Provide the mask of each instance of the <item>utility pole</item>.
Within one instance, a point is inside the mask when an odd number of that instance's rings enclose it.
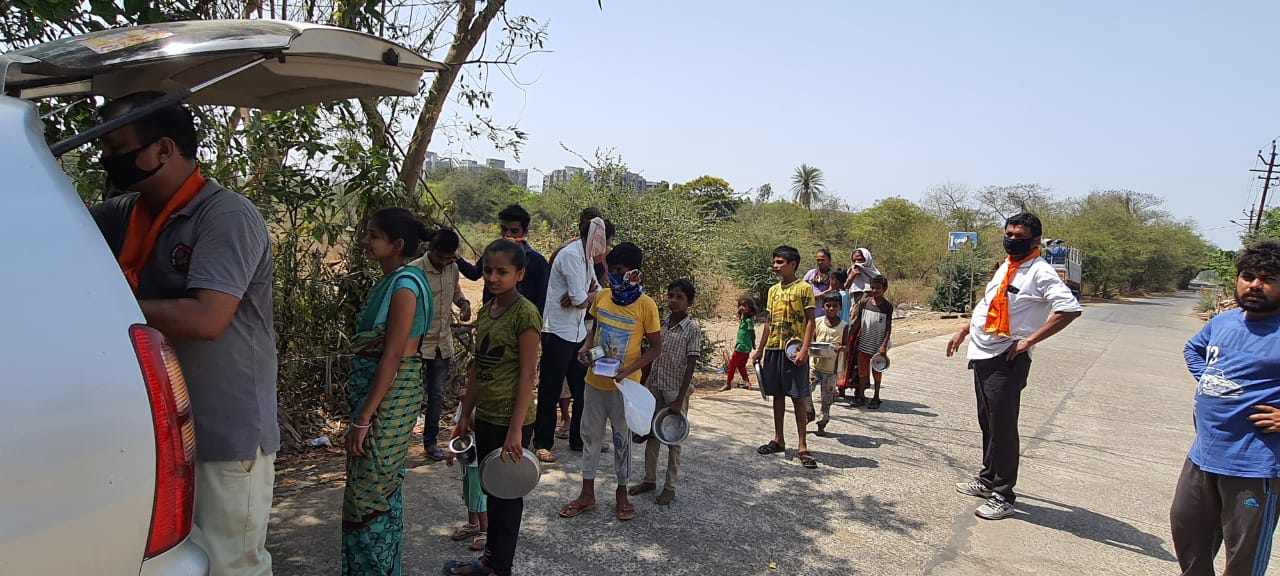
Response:
[[[1260,202],[1258,207],[1256,220],[1251,216],[1250,220],[1251,228],[1250,232],[1256,232],[1260,227],[1266,207],[1266,201],[1269,188],[1274,179],[1273,174],[1276,167],[1277,143],[1274,138],[1271,144],[1270,159],[1264,158],[1260,149],[1258,153],[1258,157],[1266,166],[1265,170],[1257,169],[1249,170],[1252,172],[1265,172],[1265,176],[1258,176],[1258,178],[1263,180],[1263,185]]]

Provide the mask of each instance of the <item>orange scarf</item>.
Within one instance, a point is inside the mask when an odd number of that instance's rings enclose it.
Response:
[[[150,258],[159,234],[171,216],[183,208],[193,200],[203,187],[206,181],[197,168],[187,179],[158,214],[154,214],[144,206],[140,206],[141,199],[136,203],[132,211],[118,261],[123,272],[133,291],[137,293],[140,273]]]
[[[1040,248],[1035,248],[1030,254],[1018,260],[1014,260],[1012,256],[1009,256],[1007,269],[998,291],[991,301],[984,326],[984,333],[995,333],[1001,337],[1011,337],[1008,290],[1010,284],[1020,266],[1024,263],[1040,256]]]

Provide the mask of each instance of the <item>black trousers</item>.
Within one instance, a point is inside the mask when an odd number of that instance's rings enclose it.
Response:
[[[510,575],[517,545],[523,510],[523,498],[511,499],[497,498],[486,491],[489,525],[486,548],[484,552],[485,564],[498,575]],[[502,447],[505,442],[509,426],[499,426],[483,421],[475,420],[475,433],[477,453],[481,459],[494,450]],[[528,447],[533,431],[533,426],[524,426],[522,432],[522,446]]]
[[[1221,475],[1204,471],[1188,458],[1181,472],[1171,507],[1170,516],[1174,550],[1183,576],[1215,576],[1214,558],[1225,544],[1226,550],[1226,574],[1257,575],[1266,573],[1271,552],[1273,536],[1280,513],[1276,496],[1280,491],[1280,478],[1246,478]]]
[[[1017,480],[1020,451],[1018,424],[1021,392],[1026,385],[1032,359],[1025,353],[1018,356],[1011,362],[1002,354],[993,358],[973,361],[969,364],[974,374],[978,421],[982,432],[983,452],[983,465],[978,477],[982,483],[1007,502],[1013,503],[1015,499],[1014,487]]]
[[[551,333],[542,333],[542,354],[540,362],[540,378],[537,399],[534,445],[537,449],[550,449],[554,446],[557,423],[557,409],[564,381],[567,379],[572,398],[572,405],[569,442],[571,449],[581,450],[583,443],[580,432],[586,369],[576,358],[583,342],[569,342]]]

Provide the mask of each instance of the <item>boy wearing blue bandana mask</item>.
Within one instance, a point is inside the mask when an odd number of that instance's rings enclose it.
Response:
[[[582,473],[583,479],[582,490],[577,499],[561,508],[560,516],[570,518],[596,508],[594,484],[606,419],[611,427],[616,481],[616,515],[621,522],[633,519],[636,513],[628,498],[627,489],[631,472],[631,435],[626,422],[623,398],[615,383],[627,378],[638,382],[642,369],[650,365],[662,352],[661,322],[656,303],[641,288],[639,275],[644,253],[633,243],[621,243],[606,255],[610,286],[599,293],[590,311],[596,322],[595,331],[587,336],[580,357],[599,344],[604,349],[604,358],[588,369],[581,426],[584,449]],[[641,352],[641,344],[646,339],[649,345],[647,351]],[[616,371],[610,370],[607,366],[616,366]]]

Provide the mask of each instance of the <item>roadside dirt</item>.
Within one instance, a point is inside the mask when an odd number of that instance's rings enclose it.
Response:
[[[280,501],[300,492],[341,484],[345,474],[345,452],[342,448],[341,425],[335,422],[330,425],[327,431],[332,447],[316,447],[290,448],[281,451],[276,463],[276,481],[275,498]],[[694,373],[694,399],[715,394],[725,381],[724,368],[734,345],[737,327],[736,319],[720,317],[702,321],[705,336],[715,345],[715,352],[707,363],[707,368]],[[968,320],[964,317],[945,317],[940,313],[901,307],[894,321],[892,340],[896,347],[956,331]],[[441,462],[429,462],[421,442],[422,425],[414,429],[415,439],[411,446],[406,465],[411,468],[423,465],[446,466]],[[482,283],[464,280],[462,286],[464,296],[475,304],[481,301]],[[728,305],[721,301],[716,308],[719,313],[731,313],[733,308],[733,295],[727,295],[721,300],[729,300]],[[449,427],[442,424],[442,434],[447,434]],[[446,414],[444,418],[451,419],[453,414]]]

